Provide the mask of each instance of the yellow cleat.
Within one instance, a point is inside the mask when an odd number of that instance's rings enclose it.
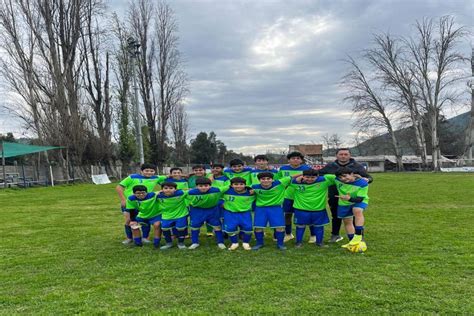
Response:
[[[353,239],[349,242],[349,245],[354,245],[359,244],[362,240],[362,235],[354,235]]]

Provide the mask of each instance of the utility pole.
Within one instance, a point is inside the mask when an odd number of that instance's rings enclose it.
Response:
[[[133,37],[129,37],[127,42],[128,44],[128,49],[132,62],[132,72],[134,87],[134,105],[135,127],[137,140],[137,144],[140,158],[140,164],[144,164],[144,154],[142,133],[139,108],[138,93],[137,77],[138,73],[135,69],[138,65],[138,58],[140,53],[139,49],[140,45]]]

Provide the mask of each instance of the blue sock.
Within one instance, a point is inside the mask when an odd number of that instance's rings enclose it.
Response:
[[[151,226],[149,225],[144,225],[140,228],[142,228],[142,237],[146,239],[149,237],[150,229],[151,231]]]
[[[273,230],[273,238],[276,239],[277,239],[277,231],[275,230]]]
[[[257,232],[256,230],[254,234],[255,234],[256,244],[259,245],[263,245],[264,243],[264,235],[263,231]]]
[[[252,234],[250,233],[243,233],[243,237],[242,239],[243,243],[249,243],[251,239]]]
[[[290,223],[291,224],[286,224],[285,227],[285,232],[288,236],[289,235],[292,233],[292,224]]]
[[[279,246],[283,246],[284,242],[284,232],[280,232],[276,231],[275,233],[277,241],[277,245]]]
[[[314,226],[313,225],[316,238],[316,242],[317,244],[321,244],[323,242],[324,234],[324,226],[320,226],[316,227]]]
[[[167,244],[168,243],[172,243],[171,232],[170,230],[163,230],[163,234],[165,238]]]
[[[302,227],[297,226],[296,229],[296,243],[301,243],[302,241],[306,226],[302,226]]]
[[[199,236],[200,230],[196,229],[192,229],[191,232],[191,240],[193,244],[198,244],[199,242]]]
[[[238,243],[238,235],[229,235],[229,238],[231,242],[231,243],[235,244],[233,243]]]
[[[178,243],[183,243],[185,238],[186,232],[186,230],[178,230]]]
[[[364,228],[364,226],[355,226],[355,234],[358,235],[362,235]]]
[[[216,239],[216,241],[219,245],[219,243],[224,243],[224,239],[222,230],[218,231],[214,231]]]
[[[355,234],[347,234],[348,240],[351,241],[353,239],[354,235]]]
[[[128,225],[124,225],[125,232],[126,236],[128,239],[132,239],[133,237],[131,227]]]
[[[155,247],[159,247],[161,239],[162,238],[156,238],[156,236],[153,240],[153,244]]]
[[[316,227],[314,225],[310,225],[312,226],[309,226],[310,230],[310,235],[312,236],[316,236]]]
[[[244,235],[245,235],[243,231],[239,231],[238,237],[239,235],[240,240],[243,240],[244,239]]]
[[[135,245],[141,246],[142,244],[142,238],[140,237],[136,237],[134,238],[133,238]]]
[[[179,234],[177,229],[175,228],[177,227],[173,227],[172,230],[172,235],[173,235],[177,237],[178,235]]]

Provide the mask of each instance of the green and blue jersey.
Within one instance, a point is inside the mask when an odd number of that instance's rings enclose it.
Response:
[[[224,204],[223,206],[225,210],[236,213],[250,211],[252,210],[252,205],[255,200],[255,196],[250,194],[249,190],[244,190],[246,191],[242,193],[238,193],[232,188],[230,188],[224,192],[223,196]]]
[[[277,206],[282,206],[284,198],[286,189],[290,184],[292,180],[291,177],[285,177],[278,180],[274,180],[270,188],[263,188],[260,184],[252,185],[252,189],[253,189],[256,196],[256,207]]]
[[[327,199],[328,195],[328,187],[335,184],[335,175],[325,175],[323,176],[318,176],[314,183],[298,183],[295,178],[292,181],[290,186],[294,191],[294,200],[293,207],[296,209],[306,211],[319,211],[326,210]]]
[[[339,195],[350,195],[351,199],[348,201],[340,199],[338,201],[338,205],[344,206],[351,205],[362,202],[368,205],[369,200],[368,193],[368,182],[363,179],[358,179],[354,182],[348,183],[343,182],[336,178],[335,182],[337,190]]]
[[[245,179],[246,183],[246,185],[250,185],[251,183],[250,174],[252,170],[252,168],[248,167],[244,167],[241,172],[236,173],[230,168],[226,168],[224,171],[224,175],[226,175],[229,179],[230,181],[232,178],[239,177]]]
[[[134,195],[132,195],[127,198],[126,205],[126,210],[135,210],[139,212],[137,216],[144,219],[148,219],[156,216],[160,214],[160,210],[158,208],[156,204],[156,193],[150,191],[143,199],[139,199]]]
[[[156,197],[158,210],[162,215],[162,219],[166,220],[170,220],[180,218],[188,215],[187,197],[188,193],[182,190],[176,190],[173,195],[169,196],[165,195],[163,192],[159,193]]]
[[[251,184],[252,185],[260,184],[260,182],[258,178],[258,174],[264,172],[268,172],[272,173],[274,177],[273,178],[274,180],[278,180],[278,170],[274,168],[268,169],[261,169],[253,168],[250,174]]]
[[[190,206],[198,208],[202,208],[206,209],[216,207],[223,195],[223,191],[227,190],[227,187],[219,188],[211,187],[207,192],[203,193],[196,189],[191,189],[188,193],[188,197],[187,197]]]
[[[122,181],[118,184],[124,188],[124,193],[125,197],[129,197],[129,196],[133,195],[133,187],[137,185],[143,185],[147,188],[147,192],[152,192],[157,184],[160,184],[167,176],[160,176],[154,175],[150,177],[146,177],[141,174],[131,174],[122,180]]]
[[[303,164],[294,169],[291,165],[285,165],[279,168],[278,175],[277,173],[278,178],[289,177],[287,176],[292,177],[296,175],[300,175],[306,170],[312,170],[311,166]],[[294,191],[294,187],[290,186],[286,189],[285,195],[285,199],[293,200]]]

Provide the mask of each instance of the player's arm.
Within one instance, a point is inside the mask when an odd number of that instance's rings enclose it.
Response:
[[[329,184],[330,185],[335,185],[336,176],[331,174],[327,174],[323,176]]]
[[[119,183],[116,187],[116,192],[117,192],[121,202],[121,206],[124,207],[126,206],[126,202],[127,200],[124,194],[125,188],[131,185],[132,184],[132,180],[129,175]]]
[[[365,180],[369,183],[373,182],[373,180],[372,176],[369,175],[363,165],[362,165],[358,163],[355,165],[354,172],[355,174],[360,176],[361,178],[365,178]]]

